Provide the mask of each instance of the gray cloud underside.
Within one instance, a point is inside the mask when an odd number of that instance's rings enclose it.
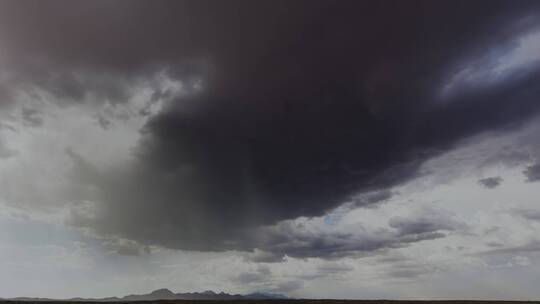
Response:
[[[536,163],[527,167],[524,172],[523,172],[526,177],[526,180],[530,182],[533,182],[540,181],[540,163]]]
[[[503,181],[503,179],[499,176],[495,176],[497,177],[491,177],[485,178],[478,180],[478,184],[479,184],[488,189],[492,189],[498,187]]]
[[[69,1],[54,1],[44,5],[38,1],[0,3],[0,38],[6,51],[8,77],[0,91],[7,107],[17,91],[43,90],[65,105],[86,102],[91,94],[97,102],[122,103],[130,98],[130,84],[146,79],[154,72],[164,68],[169,76],[188,84],[204,79],[204,91],[174,99],[157,89],[149,103],[159,99],[169,100],[161,112],[150,117],[134,154],[134,162],[119,168],[97,168],[72,150],[67,150],[73,161],[73,181],[96,189],[85,200],[96,202],[94,213],[73,210],[71,224],[91,228],[99,233],[133,240],[142,244],[194,250],[251,250],[255,247],[273,254],[260,259],[269,261],[283,254],[298,257],[329,257],[402,246],[418,241],[439,238],[454,227],[424,221],[390,221],[392,233],[363,240],[347,235],[303,235],[282,223],[278,231],[266,230],[259,236],[259,228],[302,216],[318,216],[361,193],[387,189],[416,177],[421,163],[454,147],[460,140],[481,132],[516,127],[538,113],[540,71],[532,69],[489,89],[466,90],[442,102],[437,94],[452,72],[472,56],[486,52],[493,45],[511,49],[521,28],[507,27],[520,16],[537,11],[537,3],[522,1],[519,6],[506,1],[399,4],[391,1],[365,7],[368,3],[317,1],[291,3],[287,1],[234,1],[225,3],[202,1],[109,2],[97,1],[75,4]],[[37,128],[41,124],[38,113],[26,111],[26,121]],[[391,194],[382,191],[382,197],[359,200],[360,206],[388,199]],[[97,120],[105,130],[108,122]]]
[[[251,241],[245,241],[250,245],[272,253],[272,257],[276,259],[285,255],[297,258],[305,258],[318,257],[328,259],[335,259],[347,256],[363,256],[389,249],[405,247],[413,243],[445,237],[449,233],[465,228],[464,224],[447,215],[430,213],[426,214],[419,213],[414,216],[390,218],[385,229],[374,232],[363,231],[354,233],[350,232],[346,233],[317,233],[307,225],[303,223],[285,221],[271,227],[260,228]],[[269,258],[266,262],[274,262],[275,260]],[[254,256],[254,258],[260,257],[260,253]]]

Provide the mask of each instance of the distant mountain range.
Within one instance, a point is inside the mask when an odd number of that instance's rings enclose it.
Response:
[[[230,294],[222,292],[217,293],[210,291],[187,293],[174,293],[168,289],[158,289],[148,294],[136,295],[128,295],[120,298],[118,297],[96,298],[81,298],[61,299],[64,301],[86,301],[105,302],[128,301],[144,301],[167,300],[258,300],[281,299],[290,299],[282,294],[264,293],[253,293],[244,295],[238,294]],[[46,301],[59,300],[57,299],[39,298],[21,297],[7,299],[5,300],[21,301]]]

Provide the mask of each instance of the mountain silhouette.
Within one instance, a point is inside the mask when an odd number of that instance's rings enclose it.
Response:
[[[155,290],[148,294],[132,295],[128,295],[120,298],[118,297],[94,298],[82,298],[78,297],[64,300],[69,301],[86,301],[105,302],[128,301],[144,301],[167,300],[254,300],[277,299],[289,299],[285,295],[278,294],[257,292],[244,295],[238,294],[230,294],[223,292],[217,293],[213,291],[209,290],[202,292],[180,293],[174,293],[170,290],[164,288]],[[8,299],[10,300],[27,301],[43,301],[58,300],[56,299],[21,297]]]

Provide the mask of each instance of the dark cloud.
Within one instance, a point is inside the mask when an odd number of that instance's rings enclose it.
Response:
[[[68,67],[51,62],[40,62],[35,65],[27,66],[28,62],[14,63],[4,66],[5,76],[2,81],[7,87],[6,98],[11,103],[15,102],[17,94],[22,92],[38,100],[47,97],[51,101],[63,106],[88,102],[118,104],[126,101],[132,96],[131,85],[148,77],[154,71],[138,72],[131,74],[125,74],[113,71],[97,70],[91,66]],[[27,109],[31,111],[36,109]]]
[[[43,123],[43,119],[40,115],[41,113],[38,109],[32,108],[25,108],[27,107],[23,108],[21,113],[24,124],[33,127],[38,127],[42,125]]]
[[[478,180],[478,184],[488,189],[492,189],[498,187],[503,181],[503,179],[499,176],[495,176],[497,177],[491,177],[485,178]]]
[[[525,179],[529,182],[535,182],[540,180],[540,163],[536,163],[527,167],[523,172],[527,179]]]
[[[480,132],[515,127],[539,112],[540,71],[532,70],[489,89],[463,90],[444,100],[438,94],[460,67],[494,48],[510,49],[523,29],[512,26],[522,15],[537,11],[537,2],[488,1],[435,3],[427,1],[404,2],[312,1],[151,1],[96,1],[81,3],[58,0],[50,2],[32,1],[5,1],[0,4],[0,37],[8,62],[8,80],[19,90],[44,90],[64,104],[92,100],[114,104],[127,101],[132,93],[129,86],[164,69],[168,76],[186,84],[186,95],[176,97],[156,89],[149,103],[165,97],[171,101],[154,116],[144,107],[139,114],[149,117],[135,151],[132,165],[99,171],[74,152],[69,152],[75,163],[74,176],[93,188],[99,212],[88,218],[78,213],[74,223],[92,228],[100,233],[171,248],[199,250],[252,250],[259,242],[246,241],[257,227],[301,216],[317,216],[360,194],[387,189],[416,177],[422,162],[455,146],[461,140]],[[316,236],[287,235],[287,231],[274,234],[259,249],[301,257],[328,256],[359,250],[372,250],[444,236],[439,230],[450,228],[433,223],[408,223],[395,219],[390,225],[399,233],[390,240],[354,240],[348,235]],[[389,199],[391,193],[382,191],[373,197],[361,197],[360,206]]]

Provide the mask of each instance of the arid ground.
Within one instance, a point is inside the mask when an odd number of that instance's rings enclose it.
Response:
[[[398,300],[333,300],[329,299],[321,300],[316,300],[300,299],[298,300],[183,300],[161,301],[141,301],[133,302],[131,303],[144,304],[185,304],[189,303],[206,304],[216,304],[225,302],[228,304],[234,304],[238,303],[245,304],[283,303],[298,304],[350,304],[354,303],[365,304],[411,304],[415,303],[430,304],[493,304],[532,303],[540,303],[540,301],[479,301],[457,300],[434,301],[426,300],[419,301],[413,300],[408,300],[404,301]],[[11,301],[0,301],[0,304],[94,304],[97,302],[87,301]],[[131,302],[116,302],[126,304]]]

